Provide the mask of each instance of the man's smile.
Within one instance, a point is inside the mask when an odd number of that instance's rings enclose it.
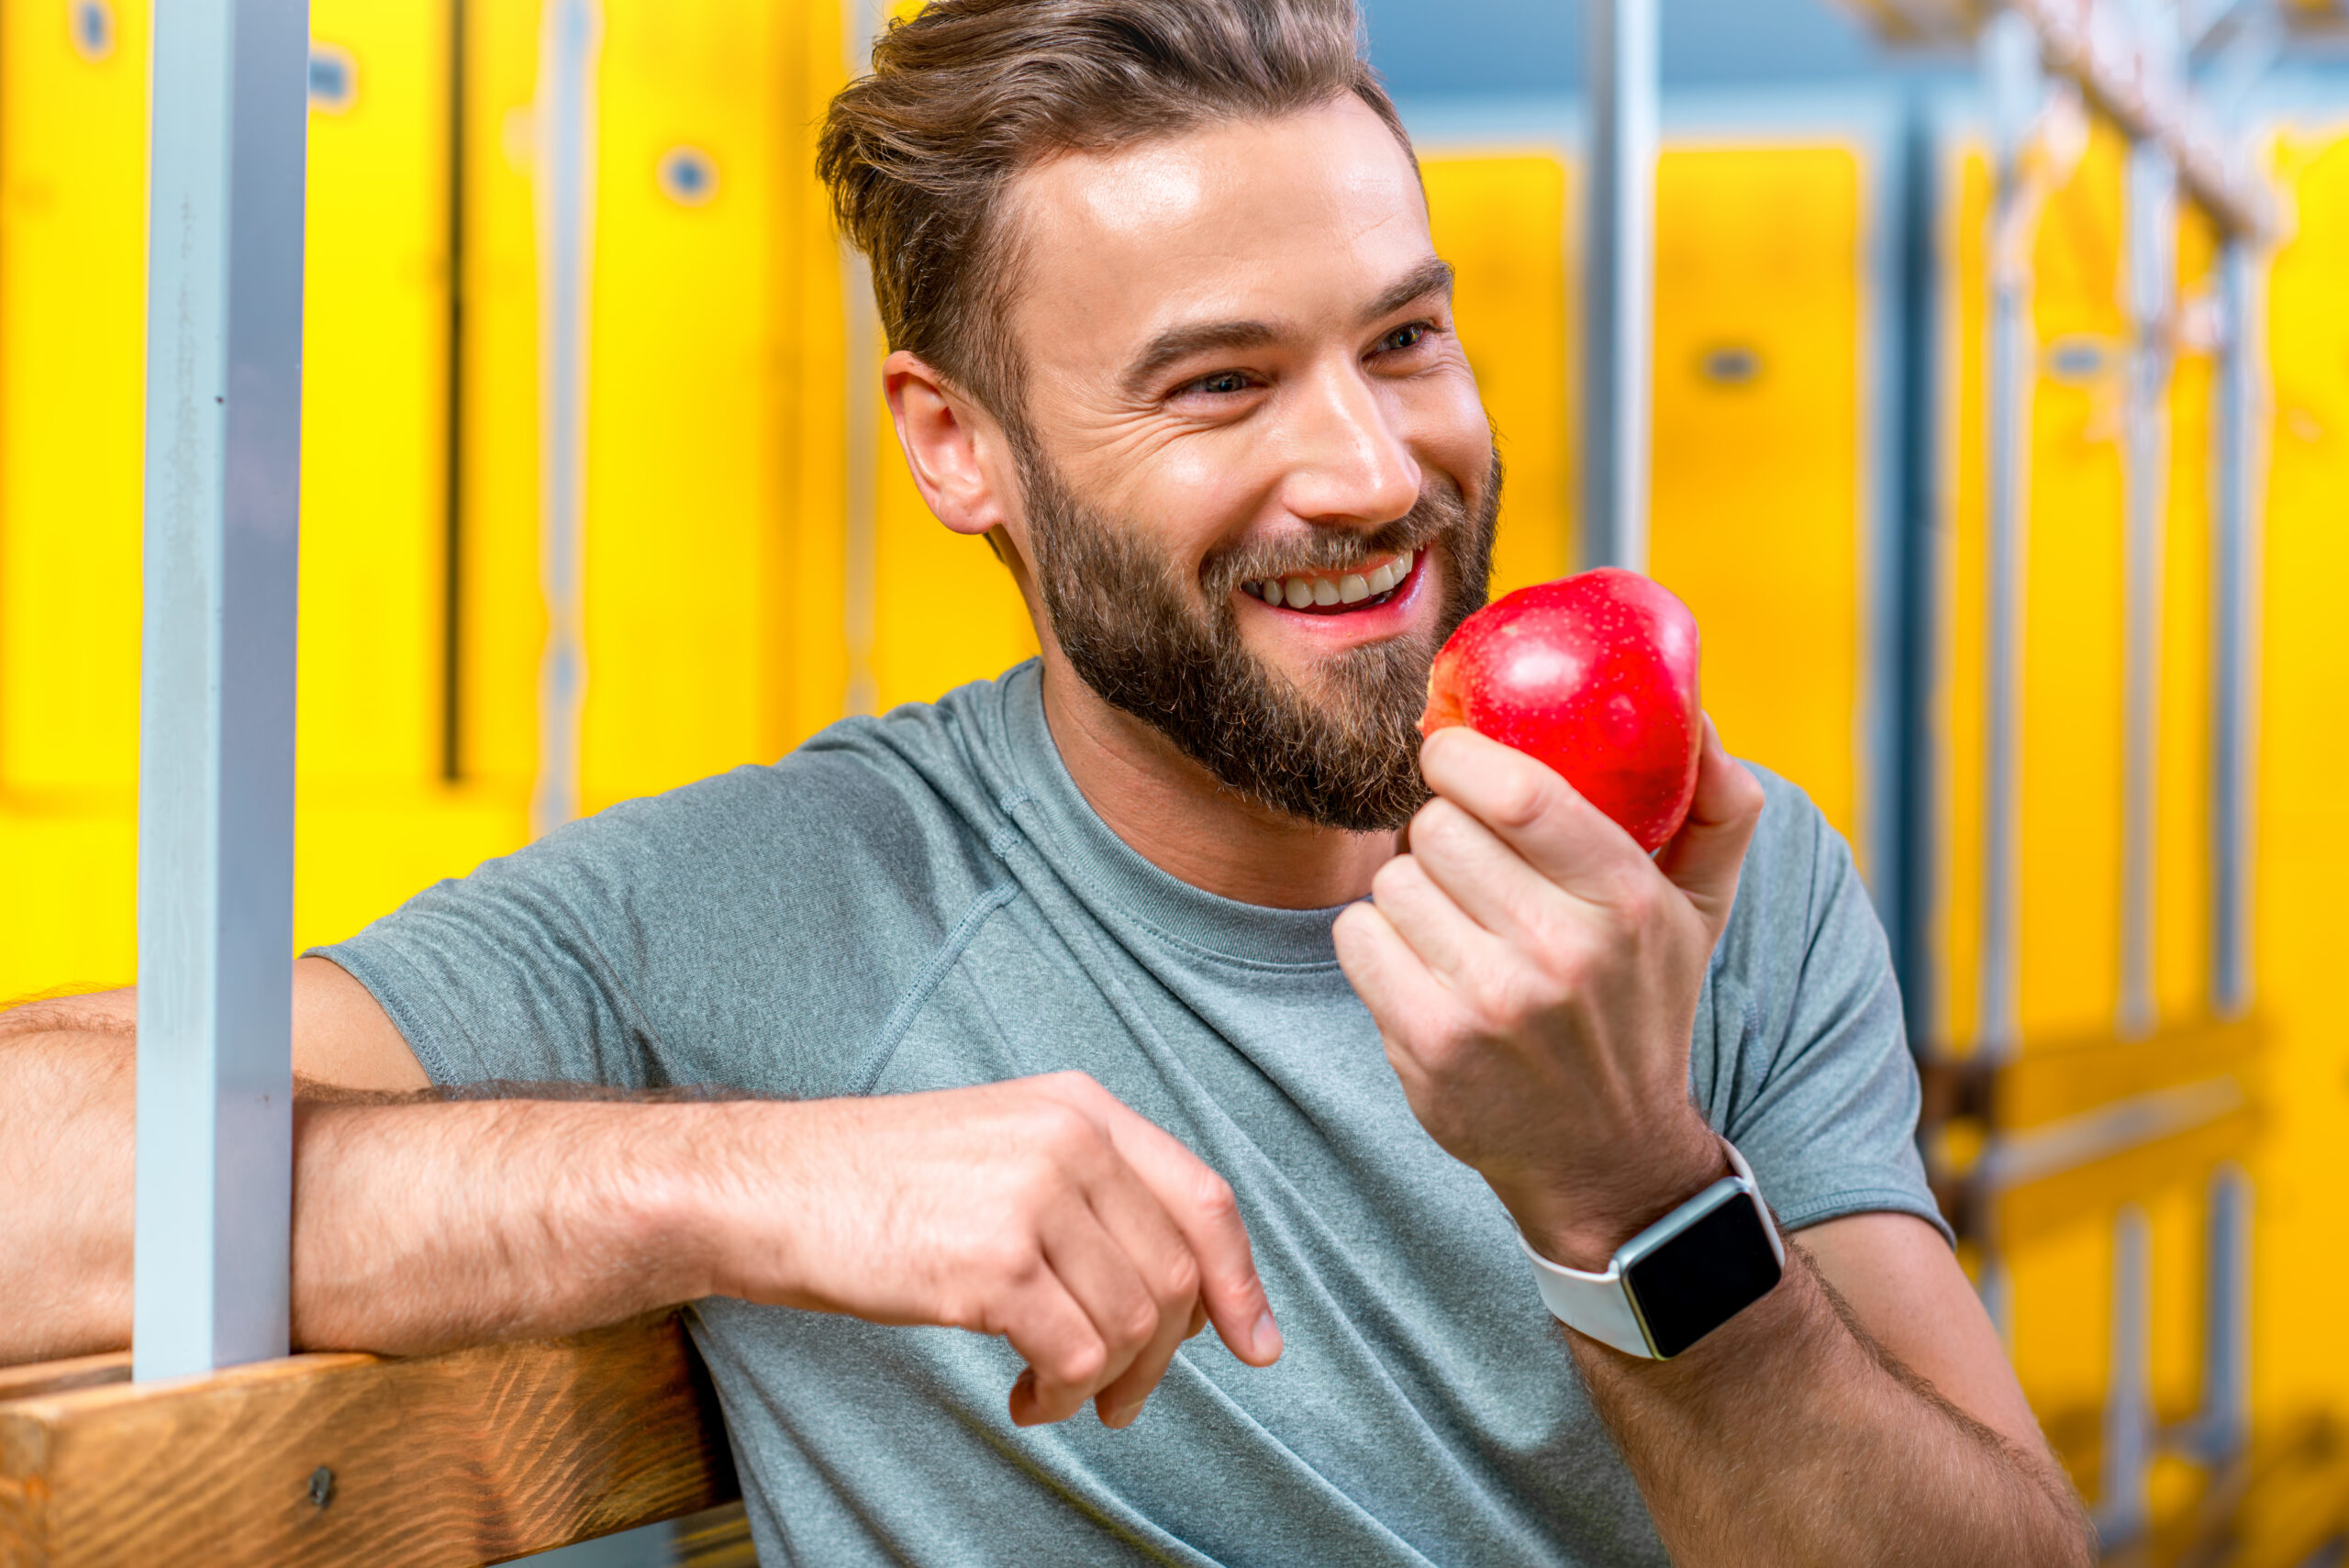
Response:
[[[1241,583],[1241,591],[1271,606],[1309,614],[1336,615],[1388,603],[1412,576],[1424,550],[1388,554],[1365,562],[1337,570],[1302,571]]]

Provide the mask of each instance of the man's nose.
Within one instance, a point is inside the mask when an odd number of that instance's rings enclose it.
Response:
[[[1421,469],[1394,426],[1388,412],[1357,366],[1332,367],[1300,387],[1291,412],[1291,467],[1284,485],[1283,501],[1292,515],[1309,521],[1381,525],[1405,516],[1419,500],[1421,484]]]

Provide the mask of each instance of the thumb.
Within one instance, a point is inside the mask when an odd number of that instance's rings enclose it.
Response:
[[[1707,716],[1696,787],[1690,811],[1679,832],[1660,851],[1655,864],[1699,910],[1716,940],[1726,925],[1737,889],[1742,860],[1765,804],[1764,790],[1753,774],[1726,753],[1710,718]]]

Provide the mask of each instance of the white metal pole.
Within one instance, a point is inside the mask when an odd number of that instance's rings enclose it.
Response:
[[[134,1370],[143,1381],[284,1354],[288,1344],[291,1156],[291,984],[295,692],[307,61],[306,0],[160,0],[153,17],[140,782]]]
[[[845,512],[842,601],[846,664],[843,711],[849,717],[878,712],[879,694],[874,661],[877,631],[877,544],[879,466],[882,450],[880,373],[884,339],[869,261],[843,238],[841,243],[841,282],[845,327],[844,422]],[[873,47],[890,20],[885,0],[841,0],[843,67],[850,81],[869,73]]]
[[[2213,1008],[2224,1017],[2242,1014],[2253,1002],[2250,894],[2254,654],[2256,632],[2256,506],[2254,472],[2258,439],[2257,264],[2253,242],[2236,236],[2225,243],[2220,259],[2225,321],[2219,384],[2213,588],[2213,651],[2211,992]]]
[[[1657,0],[1587,0],[1587,93],[1591,125],[1586,162],[1584,257],[1582,559],[1585,566],[1615,565],[1643,572],[1647,566],[1654,194],[1659,88]]]
[[[1977,1050],[1993,1063],[2009,1058],[2019,1046],[2018,950],[2021,684],[2031,415],[2036,365],[2029,247],[2033,208],[2023,161],[2030,136],[2047,95],[2035,38],[2026,19],[2009,9],[1991,17],[1981,40],[1982,66],[1990,109],[1998,185],[1990,223],[1987,417],[1987,527],[1982,867],[1977,1017]]]
[[[2133,340],[2128,358],[2124,419],[2126,508],[2121,924],[2117,1028],[2123,1038],[2150,1033],[2157,1020],[2154,962],[2159,716],[2162,678],[2163,610],[2168,501],[2170,348],[2178,221],[2176,172],[2165,150],[2142,139],[2131,147],[2127,173],[2127,290]]]
[[[538,141],[534,179],[540,289],[541,585],[548,623],[540,670],[538,767],[531,804],[532,832],[543,834],[580,814],[581,743],[587,672],[584,635],[584,506],[596,147],[596,69],[602,39],[603,14],[597,0],[548,0],[542,14],[536,107]]]
[[[2132,1541],[2144,1531],[2149,1513],[2148,1491],[2155,1428],[2151,1386],[2150,1310],[2151,1276],[2150,1226],[2142,1209],[2132,1204],[2121,1208],[2114,1220],[2110,1348],[2096,1525],[2108,1550]]]

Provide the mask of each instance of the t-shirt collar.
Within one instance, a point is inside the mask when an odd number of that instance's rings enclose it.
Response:
[[[1336,963],[1330,927],[1341,906],[1308,910],[1278,909],[1229,899],[1184,882],[1153,865],[1116,834],[1086,801],[1063,762],[1043,711],[1041,662],[1032,661],[1007,673],[1000,682],[1009,773],[1019,784],[999,803],[1072,887],[1105,917],[1121,912],[1191,946],[1228,959],[1254,964],[1325,966]]]

